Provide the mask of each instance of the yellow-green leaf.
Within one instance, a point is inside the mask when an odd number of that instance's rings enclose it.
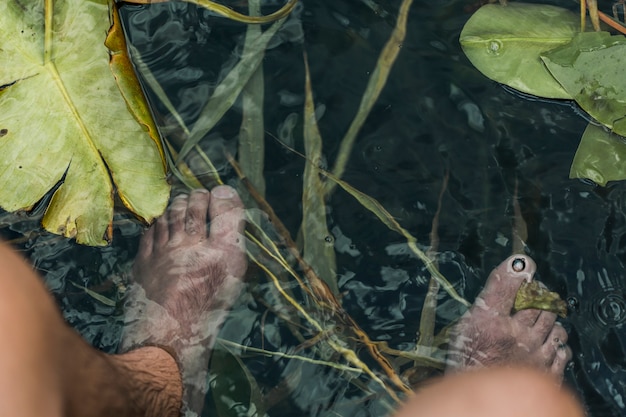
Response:
[[[484,5],[468,20],[460,35],[460,43],[465,53],[474,66],[487,77],[526,93],[548,98],[567,99],[571,97],[552,76],[544,66],[540,58],[543,53],[556,47],[568,43],[579,29],[577,15],[567,10],[554,6],[539,4],[527,4],[515,2],[505,6],[493,4]]]
[[[120,92],[109,66],[109,52],[104,45],[105,36],[110,26],[107,0],[1,0],[0,8],[0,140],[0,206],[10,211],[32,208],[49,190],[57,186],[41,223],[47,230],[77,239],[80,244],[103,245],[110,239],[114,192],[118,193],[125,205],[142,219],[149,222],[162,213],[167,203],[170,188],[165,180],[164,164],[154,140],[149,135],[147,125],[139,123]]]
[[[561,299],[558,293],[550,291],[535,280],[530,282],[524,281],[516,294],[514,305],[514,311],[520,311],[526,309],[537,309],[552,312],[564,318],[567,316],[567,303]]]
[[[610,132],[602,127],[591,124],[589,124],[584,132],[572,163],[569,176],[573,178],[589,179],[598,184],[604,186],[610,181],[618,181],[626,179],[626,143],[623,137]]]

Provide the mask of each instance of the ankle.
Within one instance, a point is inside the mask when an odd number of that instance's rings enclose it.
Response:
[[[161,348],[152,346],[148,346],[133,350],[124,354],[108,356],[110,360],[120,373],[121,378],[127,381],[126,385],[127,389],[126,395],[138,411],[144,416],[175,417],[180,416],[182,401],[182,382],[180,372],[176,361],[168,352]]]

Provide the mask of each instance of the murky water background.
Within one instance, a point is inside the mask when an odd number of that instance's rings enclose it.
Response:
[[[458,34],[475,6],[468,1],[415,1],[410,12],[407,36],[386,88],[358,137],[344,180],[375,198],[426,248],[444,175],[450,173],[440,215],[438,259],[443,273],[469,301],[474,299],[489,271],[511,253],[513,197],[517,179],[519,201],[528,229],[528,252],[537,262],[540,279],[570,303],[570,316],[563,322],[568,329],[575,362],[566,372],[566,380],[580,392],[593,417],[621,415],[626,407],[626,367],[623,324],[626,319],[625,285],[623,275],[626,243],[625,188],[622,182],[603,188],[568,178],[569,166],[587,121],[572,104],[525,99],[484,78],[469,64],[458,44]],[[271,44],[264,60],[267,199],[295,237],[300,226],[303,160],[271,137],[279,137],[301,152],[304,87],[303,49],[308,55],[325,157],[332,166],[340,141],[354,115],[373,66],[394,25],[399,2],[381,1],[373,9],[364,1],[304,0]],[[385,341],[394,349],[409,350],[414,346],[429,275],[420,262],[410,254],[404,239],[386,227],[348,195],[337,190],[328,201],[328,217],[337,255],[339,282],[344,307],[373,340]],[[215,85],[236,62],[245,28],[184,2],[121,8],[130,39],[187,123],[192,124]],[[216,394],[206,400],[222,415],[243,415],[250,412],[257,388],[264,393],[261,403],[269,415],[358,416],[388,414],[391,401],[371,380],[302,360],[247,353],[239,361],[220,347],[220,359],[212,364],[213,393],[230,392],[230,404]],[[70,323],[94,345],[112,353],[119,338],[119,308],[100,303],[78,286],[84,286],[115,300],[119,284],[112,277],[124,272],[134,255],[142,227],[123,213],[116,216],[114,244],[106,248],[85,248],[51,235],[36,233],[38,215],[3,214],[0,218],[2,236],[16,241],[44,277]],[[253,268],[248,288],[223,329],[222,338],[244,345],[311,358],[331,357],[320,344],[317,350],[297,348],[300,344],[278,313],[267,308],[274,296],[272,286]],[[204,140],[203,148],[236,150],[241,111],[239,102]],[[437,320],[440,329],[458,317],[462,309],[442,292]],[[172,120],[162,106],[155,102],[155,113],[162,128],[175,142],[178,132],[168,130]],[[236,178],[218,151],[211,153],[224,178],[236,186]],[[576,10],[578,6],[565,0],[552,3]],[[245,12],[245,2],[231,2],[232,6]],[[243,362],[250,374],[241,373]]]

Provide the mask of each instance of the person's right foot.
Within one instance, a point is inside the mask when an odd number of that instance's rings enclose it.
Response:
[[[530,257],[523,255],[513,255],[503,262],[491,273],[484,288],[472,306],[453,329],[448,358],[448,371],[459,371],[472,368],[496,365],[528,365],[546,371],[562,379],[564,370],[572,355],[572,351],[566,343],[568,336],[562,325],[556,321],[556,315],[551,312],[532,309],[512,313],[517,291],[524,280],[531,282],[537,266]]]

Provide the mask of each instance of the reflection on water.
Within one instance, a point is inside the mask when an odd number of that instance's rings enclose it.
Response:
[[[626,225],[623,184],[612,184],[605,190],[568,178],[569,166],[586,123],[568,104],[526,100],[483,78],[465,58],[456,39],[472,8],[468,1],[453,0],[433,2],[415,1],[410,13],[407,36],[384,91],[358,137],[344,180],[377,199],[426,248],[445,172],[450,178],[440,212],[438,259],[442,272],[465,298],[472,301],[490,270],[510,254],[514,186],[519,180],[519,200],[528,229],[528,251],[537,263],[540,278],[570,302],[570,317],[564,321],[570,331],[575,360],[565,377],[581,394],[594,417],[622,414],[626,402],[623,322],[626,315],[623,270]],[[302,50],[307,50],[326,165],[334,163],[340,140],[351,122],[378,55],[395,23],[397,1],[304,1],[272,42],[264,60],[265,82],[264,119],[266,134],[265,175],[268,201],[295,237],[300,221],[303,159],[279,144],[275,136],[301,152],[304,72]],[[237,391],[250,393],[230,408],[244,413],[257,390],[263,393],[263,406],[270,415],[380,415],[389,412],[392,401],[370,378],[310,362],[319,359],[346,364],[323,343],[307,343],[319,336],[283,305],[274,288],[261,275],[252,277],[250,286],[226,324],[221,337],[240,344],[302,358],[246,353],[242,359],[250,374],[237,374],[237,360],[226,370],[213,366],[213,387],[218,391],[220,378],[235,377]],[[338,279],[344,308],[373,340],[386,341],[392,349],[410,350],[414,347],[429,275],[398,234],[391,231],[347,194],[337,190],[328,200],[328,220],[337,251]],[[123,16],[130,40],[188,125],[192,126],[211,93],[240,57],[245,28],[187,3],[175,2],[144,7],[123,6]],[[101,304],[70,282],[93,289],[114,300],[121,292],[113,277],[133,258],[140,227],[132,219],[119,215],[113,247],[102,249],[82,248],[54,236],[29,234],[36,226],[37,217],[0,217],[4,237],[27,237],[21,244],[56,296],[68,320],[95,346],[114,352],[119,334],[119,309]],[[234,175],[221,157],[223,147],[235,152],[242,113],[241,103],[236,103],[200,145],[214,158],[222,176],[234,183]],[[461,306],[441,292],[436,325],[439,330],[461,315]],[[155,116],[164,133],[176,144],[183,136],[162,104],[154,102]],[[318,317],[328,334],[343,334],[343,325],[323,316]],[[395,358],[394,365],[407,370],[413,362]],[[306,303],[295,282],[285,286]],[[219,410],[226,406],[209,398]],[[564,0],[553,3],[573,7]]]

